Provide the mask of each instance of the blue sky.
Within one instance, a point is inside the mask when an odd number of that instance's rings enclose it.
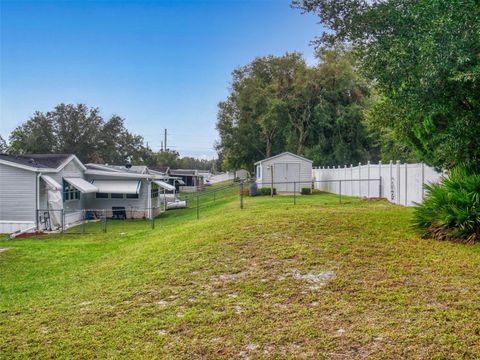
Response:
[[[25,121],[37,110],[49,111],[58,103],[84,103],[92,107],[99,107],[104,118],[116,114],[125,118],[127,128],[143,136],[155,151],[160,148],[164,127],[170,133],[168,146],[184,155],[211,158],[215,155],[212,145],[218,137],[215,127],[217,104],[227,96],[232,69],[247,63],[256,57],[271,54],[280,55],[288,51],[301,51],[309,62],[314,62],[313,49],[308,43],[322,31],[315,17],[290,8],[290,1],[279,0],[235,1],[79,1],[33,2],[1,0],[0,37],[0,133],[5,139],[16,126]]]

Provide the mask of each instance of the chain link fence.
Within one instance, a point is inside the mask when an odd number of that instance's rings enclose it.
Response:
[[[381,198],[383,194],[382,183],[381,178],[369,179],[352,179],[330,180],[294,181],[290,181],[280,182],[276,181],[267,183],[257,183],[256,195],[277,196],[287,202],[294,204],[306,203],[325,202],[332,203],[335,197],[340,204],[346,201],[350,201],[361,198]],[[251,196],[252,191],[249,191],[249,196]],[[321,198],[315,195],[323,195]]]
[[[56,209],[43,209],[37,210],[37,218],[38,230],[44,232],[57,232],[69,234],[83,234],[104,233],[110,230],[120,231],[123,229],[131,229],[131,223],[135,223],[135,227],[142,228],[151,229],[155,228],[156,219],[165,209],[161,207],[156,207],[144,209],[117,207],[113,207],[109,209],[80,209],[76,210]]]

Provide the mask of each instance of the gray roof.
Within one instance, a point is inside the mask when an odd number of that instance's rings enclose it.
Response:
[[[17,155],[0,153],[0,160],[8,161],[14,163],[35,168],[56,169],[66,161],[72,154],[33,154]]]
[[[199,175],[198,170],[192,169],[170,169],[170,171],[169,171],[171,175],[182,176],[199,176],[203,177],[204,176],[200,174]]]

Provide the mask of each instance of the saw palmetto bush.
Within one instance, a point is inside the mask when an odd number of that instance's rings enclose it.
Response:
[[[440,183],[426,185],[426,196],[424,202],[416,205],[414,220],[414,225],[420,229],[425,237],[430,237],[441,240],[450,240],[468,243],[480,242],[480,174],[474,174],[462,168],[457,168],[452,170],[448,176],[443,179]]]

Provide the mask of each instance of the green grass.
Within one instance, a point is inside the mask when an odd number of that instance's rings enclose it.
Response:
[[[200,220],[196,220],[196,208],[170,211],[158,218],[153,231],[146,221],[108,222],[108,232],[83,235],[63,235],[0,242],[0,247],[9,249],[0,253],[0,350],[1,358],[288,358],[480,358],[480,247],[420,239],[410,226],[412,210],[383,202],[344,198],[344,205],[339,205],[337,196],[326,194],[298,197],[295,207],[291,196],[244,198],[244,210],[239,209],[238,188],[215,198],[206,197],[201,201]],[[333,271],[336,276],[324,284],[313,284],[297,275]]]

